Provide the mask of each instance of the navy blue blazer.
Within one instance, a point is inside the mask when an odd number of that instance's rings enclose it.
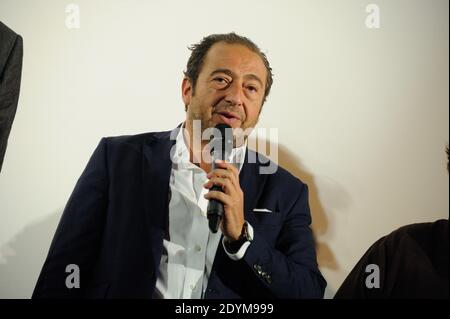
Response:
[[[62,215],[33,294],[33,298],[151,298],[155,288],[163,246],[163,239],[168,237],[168,209],[170,197],[169,179],[171,170],[170,149],[174,144],[169,131],[128,136],[103,138],[96,149],[79,179]],[[246,151],[246,161],[240,171],[240,184],[244,193],[245,219],[254,227],[254,239],[241,260],[232,261],[219,243],[204,298],[322,298],[326,283],[318,269],[312,233],[310,227],[311,219],[308,201],[308,187],[281,167],[272,175],[259,174],[259,169],[265,161],[257,159],[257,163],[248,163],[250,149]],[[80,288],[67,289],[66,284],[66,267],[70,264],[77,264],[80,270]],[[267,208],[271,213],[252,212],[254,208]]]

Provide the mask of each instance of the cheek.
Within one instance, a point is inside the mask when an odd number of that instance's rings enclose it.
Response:
[[[246,117],[246,122],[256,122],[258,119],[261,107],[257,105],[251,105],[251,106],[247,108],[246,112],[247,118]]]
[[[197,110],[202,112],[203,114],[208,108],[208,101],[204,94],[196,94],[194,98],[193,96],[193,101],[195,102]]]
[[[207,102],[207,104],[214,107],[215,106],[221,102],[224,98],[223,93],[220,92],[220,91],[213,89],[211,89],[207,92],[209,93],[205,95],[205,102]]]
[[[197,100],[200,104],[206,108],[206,107],[210,107],[215,105],[219,99],[218,97],[217,90],[216,90],[212,88],[206,88],[206,90],[202,90],[197,96]]]

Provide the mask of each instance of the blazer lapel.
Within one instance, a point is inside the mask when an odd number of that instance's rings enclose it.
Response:
[[[142,168],[143,176],[143,192],[145,219],[146,227],[149,236],[148,240],[152,244],[151,249],[151,254],[153,258],[153,265],[156,274],[158,272],[160,259],[162,252],[164,234],[167,229],[170,188],[169,181],[170,183],[171,163],[170,152],[176,141],[170,139],[171,130],[167,132],[155,133],[144,143]]]
[[[242,169],[240,173],[240,186],[244,193],[244,216],[247,221],[251,224],[254,219],[252,212],[263,190],[267,175],[263,174],[260,174],[260,166],[258,162],[258,154],[253,151],[247,149],[244,163]],[[252,159],[252,163],[249,162],[249,151],[251,154],[250,159]],[[257,161],[253,161],[254,158]]]

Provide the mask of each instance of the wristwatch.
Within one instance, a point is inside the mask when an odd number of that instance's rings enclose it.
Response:
[[[250,236],[250,234],[248,230],[248,224],[246,220],[243,225],[243,228],[241,233],[238,239],[235,241],[230,242],[226,241],[225,242],[226,247],[229,252],[234,254],[234,253],[238,252],[242,245],[246,242],[250,242],[254,239]]]
[[[248,229],[248,225],[247,221],[244,221],[243,228],[240,236],[238,240],[243,240],[243,242],[249,241],[250,242],[254,239],[251,237]]]

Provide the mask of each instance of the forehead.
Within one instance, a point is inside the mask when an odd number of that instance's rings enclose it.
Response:
[[[255,74],[264,80],[266,76],[266,68],[260,56],[245,46],[240,44],[229,44],[224,42],[220,42],[215,44],[209,49],[204,61],[202,71],[208,74],[216,69],[229,69],[234,72],[243,76],[247,74]]]

